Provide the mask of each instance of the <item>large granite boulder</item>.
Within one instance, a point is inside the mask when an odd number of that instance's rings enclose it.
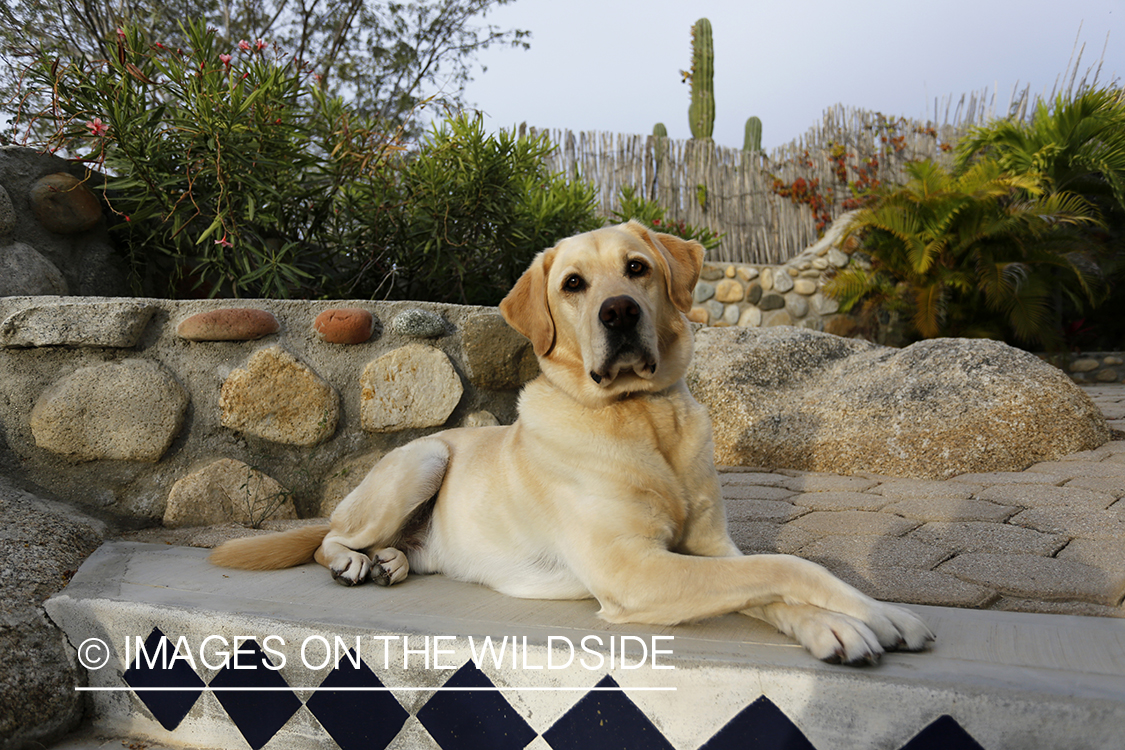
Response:
[[[85,558],[98,547],[107,529],[101,522],[85,516],[63,504],[28,493],[0,475],[0,518],[4,518],[0,544],[0,655],[0,750],[44,747],[76,727],[83,715],[83,694],[73,689],[86,681],[85,671],[77,665],[73,648],[43,610],[43,601],[63,588]]]
[[[995,341],[975,339],[934,339],[897,349],[798,328],[782,327],[766,329],[710,328],[696,335],[696,355],[686,380],[697,399],[709,408],[714,428],[717,463],[850,474],[866,472],[901,477],[944,478],[968,472],[1019,471],[1036,462],[1052,460],[1106,443],[1111,435],[1103,417],[1085,393],[1056,368],[1027,353]]]

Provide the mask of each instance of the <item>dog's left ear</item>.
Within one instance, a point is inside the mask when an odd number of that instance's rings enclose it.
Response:
[[[550,311],[547,296],[547,276],[554,253],[553,249],[540,253],[516,283],[513,288],[500,304],[500,310],[508,324],[531,341],[536,355],[545,356],[553,348],[555,341],[555,326]]]
[[[677,308],[685,313],[690,312],[692,305],[692,295],[700,273],[705,250],[699,242],[692,240],[686,240],[670,234],[652,232],[641,224],[632,220],[620,226],[647,243],[656,253],[658,258],[663,262],[669,297]]]

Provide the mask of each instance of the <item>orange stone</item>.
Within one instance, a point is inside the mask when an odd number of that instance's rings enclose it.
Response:
[[[257,339],[280,331],[279,323],[273,314],[267,311],[255,308],[226,308],[199,313],[184,320],[177,326],[177,334],[182,338],[194,341],[244,341]]]
[[[326,310],[317,316],[313,324],[314,329],[319,337],[327,343],[342,344],[358,344],[366,342],[371,336],[374,330],[375,322],[373,315],[367,310],[356,308],[338,308]]]
[[[103,215],[99,200],[83,181],[67,173],[57,173],[44,176],[34,183],[29,192],[29,201],[34,214],[41,225],[54,233],[67,235],[92,229]]]

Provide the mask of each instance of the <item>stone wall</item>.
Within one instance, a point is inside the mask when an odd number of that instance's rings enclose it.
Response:
[[[538,371],[528,341],[508,327],[495,309],[421,303],[355,303],[258,300],[177,301],[129,298],[12,297],[0,299],[0,377],[6,386],[0,400],[0,473],[23,477],[66,499],[118,517],[180,526],[238,521],[256,523],[267,517],[309,517],[327,513],[386,451],[441,428],[514,421],[518,386]]]
[[[1066,372],[1076,382],[1082,384],[1105,384],[1120,383],[1125,377],[1125,352],[1082,352],[1062,354],[1039,354],[1041,358]]]
[[[840,239],[847,222],[846,217],[829,228],[823,239],[782,265],[705,263],[693,295],[694,306],[689,316],[693,321],[705,325],[754,327],[795,326],[822,331],[829,320],[838,313],[839,303],[824,293],[823,286],[832,271],[847,266],[852,259],[841,246]]]

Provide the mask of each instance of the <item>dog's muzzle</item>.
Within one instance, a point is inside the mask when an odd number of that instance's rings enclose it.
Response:
[[[613,380],[622,369],[632,369],[640,377],[647,378],[655,374],[656,362],[642,341],[638,329],[642,316],[642,309],[635,299],[626,294],[605,299],[599,308],[598,318],[605,330],[608,355],[601,371],[590,370],[590,377],[597,384],[601,384],[606,378]]]

